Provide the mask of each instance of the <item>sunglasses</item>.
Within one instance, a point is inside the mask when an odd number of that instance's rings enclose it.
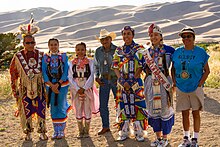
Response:
[[[192,38],[192,35],[185,35],[187,36],[183,35],[181,36],[183,40],[184,39],[189,38],[187,39]]]
[[[35,44],[35,42],[33,41],[31,42],[25,42],[25,44]]]

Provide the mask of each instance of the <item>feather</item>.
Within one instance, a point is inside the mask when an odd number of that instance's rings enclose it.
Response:
[[[22,37],[28,35],[32,35],[38,32],[39,31],[39,27],[35,25],[37,24],[35,23],[34,22],[33,13],[31,13],[31,18],[29,24],[23,24],[19,26],[20,33],[22,34]]]

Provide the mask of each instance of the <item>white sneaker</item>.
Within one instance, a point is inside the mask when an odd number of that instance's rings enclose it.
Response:
[[[198,147],[198,145],[197,138],[192,138],[191,145],[190,147]]]
[[[143,142],[144,141],[144,137],[142,136],[138,136],[137,134],[136,139],[138,142]]]
[[[183,140],[183,144],[182,142],[178,147],[190,147],[191,145],[191,143],[188,137],[186,136],[184,136]]]
[[[123,141],[127,139],[127,136],[123,135],[121,137],[120,135],[117,139],[117,141]]]
[[[166,147],[169,143],[170,142],[166,139],[164,139],[160,141],[157,147]]]
[[[157,147],[159,145],[160,141],[161,140],[157,139],[155,141],[151,143],[151,147]]]

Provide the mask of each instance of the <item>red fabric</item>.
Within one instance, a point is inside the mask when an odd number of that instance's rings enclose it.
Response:
[[[10,67],[9,71],[10,69],[11,80],[11,85],[12,91],[14,95],[15,98],[17,96],[16,91],[16,83],[15,85],[17,78],[18,80],[19,74],[15,64],[15,55],[11,62]]]
[[[29,23],[28,26],[28,32],[30,32],[31,27]]]
[[[151,24],[148,30],[148,32],[149,34],[153,33],[154,25],[155,24]]]

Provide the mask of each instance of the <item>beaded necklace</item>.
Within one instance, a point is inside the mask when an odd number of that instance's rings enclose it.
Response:
[[[84,69],[84,65],[88,64],[89,63],[89,59],[85,57],[85,58],[82,59],[76,58],[72,61],[72,65],[73,64],[77,65],[77,69]]]

